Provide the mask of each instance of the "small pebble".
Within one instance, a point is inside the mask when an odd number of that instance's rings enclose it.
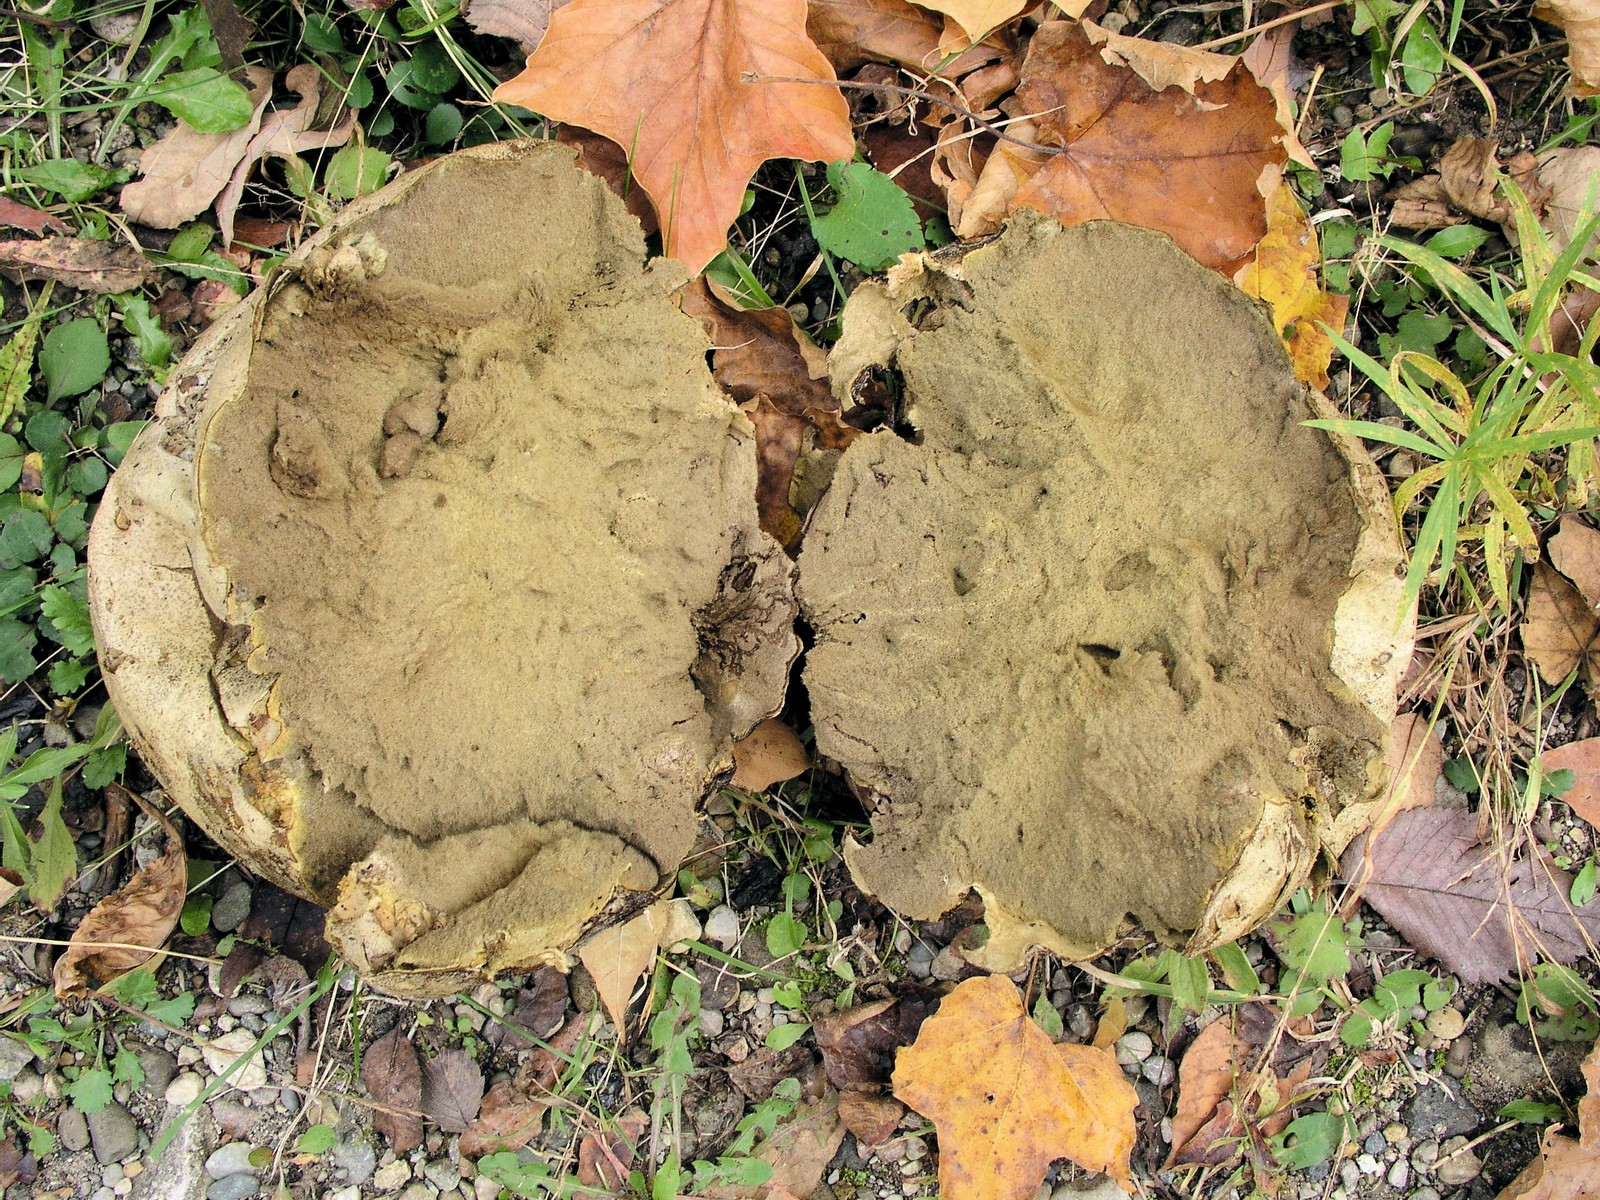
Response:
[[[372,1183],[375,1189],[386,1192],[397,1191],[411,1179],[410,1166],[404,1160],[397,1160],[378,1168],[372,1178]]]
[[[459,1168],[446,1158],[427,1162],[422,1173],[429,1182],[442,1193],[456,1188],[460,1182],[461,1176]]]
[[[1082,1004],[1075,1004],[1068,1010],[1066,1024],[1073,1035],[1081,1039],[1087,1039],[1094,1032],[1095,1022],[1087,1006]]]
[[[1354,112],[1348,105],[1338,105],[1333,109],[1332,118],[1335,127],[1342,130],[1350,128],[1354,122]]]
[[[205,1171],[214,1180],[219,1180],[227,1176],[242,1173],[251,1173],[253,1169],[249,1159],[255,1148],[251,1143],[235,1141],[223,1145],[211,1153],[205,1162]]]
[[[1363,1153],[1357,1157],[1356,1162],[1357,1167],[1360,1172],[1367,1175],[1377,1174],[1380,1169],[1380,1165],[1374,1156],[1370,1154]]]
[[[1361,1173],[1355,1162],[1350,1160],[1344,1160],[1339,1167],[1340,1180],[1347,1192],[1353,1191],[1359,1186],[1361,1179]]]
[[[102,1185],[113,1188],[125,1178],[125,1171],[120,1163],[111,1163],[102,1170]]]
[[[705,936],[708,941],[715,944],[725,951],[731,952],[740,942],[740,925],[737,913],[728,905],[719,905],[710,912],[706,919],[704,929]]]
[[[213,1074],[221,1075],[240,1059],[249,1056],[247,1062],[229,1077],[229,1083],[243,1091],[249,1091],[266,1086],[267,1078],[265,1066],[260,1051],[252,1052],[257,1040],[248,1030],[236,1029],[201,1046],[202,1054]]]
[[[1428,1031],[1441,1041],[1450,1041],[1458,1037],[1463,1032],[1466,1023],[1464,1015],[1458,1009],[1447,1007],[1438,1010],[1427,1017],[1425,1024]]]
[[[1421,1169],[1431,1166],[1438,1159],[1440,1150],[1439,1142],[1433,1138],[1418,1143],[1411,1152],[1411,1160],[1414,1166]]]
[[[1174,1065],[1170,1059],[1161,1055],[1153,1055],[1142,1062],[1141,1073],[1145,1079],[1159,1087],[1166,1087],[1175,1081],[1177,1073]]]
[[[1410,1171],[1409,1165],[1403,1158],[1393,1164],[1386,1176],[1386,1180],[1389,1185],[1397,1189],[1404,1189],[1409,1181]]]
[[[1154,1048],[1152,1040],[1147,1034],[1134,1029],[1122,1035],[1116,1043],[1115,1052],[1116,1061],[1124,1066],[1142,1062],[1152,1054]]]
[[[1409,1130],[1405,1125],[1399,1122],[1392,1122],[1383,1129],[1383,1135],[1386,1142],[1391,1145],[1397,1145],[1405,1140],[1409,1135]]]
[[[373,1147],[365,1141],[351,1141],[337,1146],[330,1152],[329,1161],[340,1173],[347,1184],[354,1188],[370,1179],[376,1167],[377,1157]]]
[[[1366,1136],[1362,1144],[1362,1149],[1366,1154],[1375,1156],[1383,1154],[1388,1144],[1386,1137],[1381,1133],[1375,1132]]]
[[[710,1039],[714,1039],[722,1034],[725,1026],[725,1017],[721,1011],[713,1009],[701,1009],[699,1016],[699,1027],[702,1035]]]
[[[1422,1187],[1411,1193],[1409,1200],[1441,1200],[1440,1193],[1435,1189],[1431,1187]]]
[[[218,932],[226,933],[235,930],[249,914],[252,897],[252,886],[243,880],[235,879],[224,890],[221,896],[213,905],[210,922]]]
[[[83,1114],[74,1108],[68,1108],[61,1113],[57,1125],[57,1134],[64,1148],[71,1153],[85,1150],[90,1144],[90,1136],[86,1120]]]
[[[87,1120],[96,1160],[103,1165],[126,1158],[138,1149],[138,1127],[129,1111],[119,1103],[113,1103],[90,1115]]]
[[[436,1190],[427,1183],[422,1181],[417,1181],[409,1185],[400,1195],[399,1200],[433,1200],[437,1194]]]
[[[256,1194],[259,1189],[259,1182],[254,1175],[241,1173],[227,1176],[212,1182],[205,1192],[206,1200],[242,1200]]]
[[[1477,1155],[1467,1151],[1456,1153],[1439,1161],[1434,1170],[1434,1177],[1439,1183],[1449,1187],[1459,1187],[1471,1182],[1481,1174],[1484,1165]]]
[[[798,323],[804,323],[809,319],[810,311],[809,305],[804,302],[798,302],[798,301],[787,306],[789,312],[793,319]]]

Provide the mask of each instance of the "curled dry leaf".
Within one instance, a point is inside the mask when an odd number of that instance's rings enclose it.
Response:
[[[1287,160],[1274,97],[1237,62],[1219,79],[1197,70],[1192,90],[1153,88],[1134,65],[1111,65],[1078,23],[1049,22],[1036,31],[1023,64],[1018,94],[1028,111],[1037,113],[1041,144],[1063,148],[1019,189],[1013,207],[1034,207],[1070,225],[1097,219],[1111,219],[1164,231],[1198,261],[1231,274],[1244,263],[1267,230],[1261,183]]]
[[[509,38],[519,42],[525,54],[531,54],[537,47],[548,27],[552,10],[563,6],[572,0],[469,0],[461,12],[469,26],[479,33]]]
[[[423,1065],[422,1074],[421,1107],[423,1114],[448,1133],[463,1133],[477,1116],[484,1096],[484,1079],[481,1069],[466,1050],[447,1050]]]
[[[1576,815],[1594,827],[1600,828],[1600,738],[1587,738],[1545,752],[1541,758],[1546,771],[1571,770],[1575,777],[1573,786],[1559,797]]]
[[[150,227],[172,229],[203,212],[223,190],[260,127],[264,109],[272,94],[273,73],[261,67],[247,68],[245,84],[256,104],[249,122],[238,130],[215,134],[200,133],[183,122],[143,152],[139,163],[141,178],[123,187],[119,203],[127,216]]]
[[[869,62],[889,62],[922,74],[938,65],[940,56],[938,51],[942,22],[931,13],[904,0],[810,0],[807,16],[807,33],[837,72],[846,72]]]
[[[269,157],[290,157],[306,151],[340,146],[349,140],[356,126],[355,110],[346,109],[343,121],[329,129],[316,128],[323,105],[323,78],[318,68],[310,64],[301,64],[287,72],[285,86],[301,98],[293,109],[275,111],[261,118],[258,131],[249,139],[242,156],[232,170],[228,181],[216,199],[216,212],[224,246],[234,241],[234,216],[249,176],[257,162]]]
[[[1391,782],[1385,799],[1375,811],[1377,819],[1385,820],[1394,813],[1433,804],[1437,782],[1442,772],[1444,757],[1442,741],[1424,713],[1409,712],[1398,715],[1392,726],[1387,758]]]
[[[1274,325],[1283,339],[1298,379],[1324,391],[1329,383],[1328,369],[1335,349],[1329,331],[1343,331],[1348,305],[1347,296],[1326,293],[1320,285],[1321,256],[1315,232],[1290,185],[1281,182],[1268,200],[1268,231],[1257,246],[1254,261],[1239,271],[1234,280],[1243,290],[1266,301],[1272,310]]]
[[[1055,1043],[1027,1016],[1015,984],[1001,975],[959,983],[922,1027],[914,1045],[900,1052],[894,1074],[895,1095],[935,1123],[940,1147],[939,1184],[944,1200],[1025,1200],[1035,1193],[1052,1161],[1062,1157],[1125,1182],[1135,1135],[1133,1112],[1138,1100],[1110,1052],[1092,1047]]]
[[[187,860],[182,837],[169,819],[157,808],[135,794],[129,793],[142,810],[161,826],[166,838],[162,856],[136,873],[122,888],[99,902],[82,920],[54,970],[55,993],[63,998],[81,995],[91,988],[104,985],[148,961],[169,937],[182,911],[187,887]]]
[[[755,1159],[772,1167],[772,1175],[760,1186],[714,1185],[705,1192],[709,1200],[781,1200],[785,1197],[809,1197],[816,1191],[843,1138],[845,1130],[838,1113],[838,1099],[831,1092],[819,1101],[801,1103],[756,1150]]]
[[[1600,146],[1560,147],[1539,159],[1538,178],[1549,190],[1543,222],[1557,252],[1564,250],[1570,243],[1581,221],[1600,211]]]
[[[649,1115],[639,1110],[632,1110],[617,1118],[615,1124],[587,1132],[579,1144],[578,1178],[583,1185],[615,1190],[623,1187],[637,1158],[639,1148],[649,1125]]]
[[[1536,0],[1533,9],[1534,17],[1559,25],[1567,35],[1568,45],[1567,61],[1571,72],[1573,94],[1581,98],[1600,94],[1600,3],[1595,0]]]
[[[1370,872],[1361,897],[1400,931],[1417,950],[1439,960],[1468,983],[1495,983],[1539,960],[1564,963],[1580,958],[1600,935],[1600,901],[1578,908],[1568,903],[1572,877],[1541,857],[1505,860],[1503,848],[1480,843],[1477,816],[1456,808],[1420,808],[1401,813],[1375,838],[1365,834],[1346,851],[1340,866],[1346,880],[1361,880],[1370,840]]]
[[[471,1158],[494,1152],[521,1149],[541,1133],[544,1114],[548,1107],[547,1102],[528,1096],[515,1087],[511,1081],[501,1080],[493,1085],[483,1097],[479,1114],[461,1135],[459,1146],[461,1155]]]
[[[919,7],[944,14],[952,19],[975,41],[1008,22],[1028,7],[1031,0],[915,0]]]
[[[846,103],[835,88],[813,84],[833,82],[833,69],[805,33],[806,0],[577,0],[552,14],[548,31],[522,73],[496,90],[495,100],[524,105],[553,120],[580,125],[630,149],[632,171],[652,201],[662,227],[666,253],[698,272],[725,246],[728,227],[738,215],[748,181],[762,161],[782,157],[832,161],[853,157],[855,145]]]
[[[1596,637],[1600,630],[1600,620],[1577,588],[1549,563],[1541,561],[1535,565],[1520,632],[1525,654],[1531,659],[1547,682],[1557,686],[1575,670],[1581,670],[1586,685],[1596,677]]]
[[[418,1052],[400,1024],[369,1047],[362,1058],[361,1080],[374,1102],[373,1128],[388,1138],[396,1155],[404,1155],[422,1144],[422,1123],[421,1110],[422,1074]]]
[[[0,196],[0,224],[16,228],[20,228],[41,236],[47,232],[66,234],[71,232],[70,225],[52,214],[38,210],[7,197]]]
[[[0,269],[12,271],[24,278],[53,280],[82,291],[98,294],[111,294],[137,289],[155,276],[154,267],[137,250],[114,242],[72,237],[52,237],[41,240],[0,240]]]
[[[733,746],[735,772],[731,781],[732,786],[758,793],[777,783],[794,778],[804,773],[810,766],[810,758],[805,746],[792,729],[776,719],[768,719]]]
[[[1593,1200],[1600,1192],[1600,1042],[1583,1061],[1582,1070],[1586,1085],[1586,1095],[1578,1103],[1578,1137],[1572,1138],[1558,1126],[1551,1127],[1544,1135],[1540,1155],[1499,1194],[1497,1200]]]

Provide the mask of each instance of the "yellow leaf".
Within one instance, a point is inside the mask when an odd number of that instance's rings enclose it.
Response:
[[[1246,292],[1267,301],[1272,310],[1274,323],[1289,352],[1297,378],[1321,390],[1328,386],[1328,370],[1334,347],[1331,339],[1318,323],[1342,331],[1348,304],[1347,297],[1325,293],[1318,282],[1321,258],[1315,232],[1288,184],[1281,184],[1268,199],[1268,231],[1257,245],[1255,261],[1240,270],[1234,280]]]
[[[660,901],[628,921],[601,931],[578,948],[578,955],[594,982],[596,990],[620,1035],[626,1024],[627,1012],[634,987],[653,961],[671,922],[672,914],[670,902]]]
[[[1057,1044],[1027,1016],[1015,984],[1001,975],[963,981],[943,1001],[937,1013],[923,1024],[915,1044],[899,1052],[893,1079],[894,1095],[936,1124],[940,1154],[940,1191],[945,1200],[1025,1200],[1036,1192],[1053,1160],[1065,1157],[1089,1169],[1106,1172],[1126,1185],[1135,1132],[1133,1113],[1138,1100],[1110,1052],[1090,1046]]]
[[[990,32],[1009,21],[1029,5],[1029,0],[912,0],[920,7],[942,13],[954,19],[974,41],[980,40]]]

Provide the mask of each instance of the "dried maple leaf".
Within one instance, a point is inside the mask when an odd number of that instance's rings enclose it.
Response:
[[[111,294],[137,289],[156,276],[152,264],[133,248],[110,241],[69,237],[51,237],[40,240],[0,240],[0,268],[17,272],[22,278],[55,280],[82,291],[98,294]]]
[[[950,16],[975,42],[1008,22],[1029,6],[1031,0],[914,0],[917,6]]]
[[[1546,771],[1571,770],[1575,776],[1573,786],[1559,797],[1578,817],[1595,827],[1600,829],[1600,738],[1590,738],[1570,743],[1545,752],[1541,757]]]
[[[726,232],[740,211],[746,186],[761,162],[781,157],[831,161],[853,157],[855,145],[847,105],[835,87],[833,69],[805,33],[805,0],[577,0],[553,13],[548,31],[522,73],[496,90],[494,100],[526,106],[549,118],[594,130],[629,150],[632,173],[651,198],[662,227],[666,253],[698,271],[726,245]]]
[[[1568,64],[1572,78],[1572,91],[1578,98],[1600,94],[1600,3],[1595,0],[1536,0],[1533,10],[1534,17],[1559,25],[1568,37]]]
[[[1600,620],[1576,587],[1550,564],[1542,561],[1535,565],[1520,632],[1524,651],[1548,682],[1559,685],[1576,669],[1582,669],[1585,682],[1595,678],[1596,635],[1600,633]]]
[[[1568,963],[1586,954],[1587,945],[1600,938],[1600,901],[1577,909],[1568,902],[1572,878],[1541,858],[1504,861],[1497,847],[1480,844],[1477,817],[1459,808],[1420,808],[1401,813],[1371,842],[1371,873],[1361,897],[1400,931],[1417,950],[1437,959],[1469,983],[1494,983],[1537,960]],[[1347,850],[1340,866],[1345,879],[1359,878],[1370,837],[1365,834]]]
[[[182,837],[165,815],[134,793],[127,793],[165,832],[163,855],[136,873],[122,888],[99,902],[81,921],[53,972],[57,996],[65,998],[84,994],[91,986],[102,986],[148,961],[171,933],[182,913],[187,887],[187,860]]]
[[[1561,519],[1558,531],[1549,541],[1546,548],[1550,563],[1576,587],[1591,609],[1600,613],[1600,532],[1573,515],[1567,515]]]
[[[899,1053],[894,1075],[894,1095],[935,1123],[939,1142],[939,1183],[944,1200],[1024,1200],[1034,1194],[1052,1161],[1061,1157],[1126,1182],[1135,1134],[1133,1111],[1138,1100],[1109,1051],[1054,1042],[1027,1016],[1015,984],[1001,975],[969,980],[958,985],[923,1025],[914,1044]]]
[[[732,786],[759,793],[776,783],[797,777],[810,768],[810,757],[799,737],[786,725],[774,718],[763,722],[733,746],[735,772],[731,782]]]
[[[890,62],[920,73],[939,65],[938,49],[942,23],[928,12],[903,0],[812,0],[808,6],[807,33],[838,72],[848,71],[869,62]]]
[[[422,1144],[422,1118],[420,1114],[422,1082],[421,1066],[415,1047],[398,1024],[394,1029],[367,1048],[361,1063],[361,1081],[374,1101],[373,1128],[388,1138],[396,1155],[407,1154]]]
[[[1593,1200],[1600,1195],[1600,1043],[1596,1044],[1581,1065],[1587,1089],[1585,1097],[1578,1102],[1579,1135],[1576,1139],[1566,1136],[1559,1126],[1553,1126],[1544,1135],[1540,1155],[1499,1194],[1496,1200]]]
[[[1287,159],[1275,98],[1237,62],[1218,80],[1197,79],[1191,92],[1175,86],[1156,91],[1132,65],[1110,65],[1076,22],[1047,22],[1033,34],[1017,93],[1039,126],[1041,144],[1063,148],[1018,191],[1013,206],[1036,208],[1070,225],[1097,219],[1111,219],[1164,231],[1197,260],[1230,274],[1245,262],[1267,229],[1261,186]]]
[[[463,1133],[477,1116],[484,1096],[484,1079],[481,1069],[465,1050],[456,1049],[443,1052],[423,1065],[421,1101],[422,1112],[446,1132]]]
[[[470,27],[480,33],[517,40],[525,53],[532,53],[542,39],[549,25],[552,10],[563,6],[572,0],[471,0],[462,8],[462,15]]]
[[[1342,332],[1348,307],[1348,297],[1326,293],[1320,286],[1321,255],[1314,229],[1288,183],[1280,183],[1267,202],[1268,231],[1257,245],[1254,261],[1239,271],[1234,281],[1245,291],[1266,301],[1272,310],[1274,324],[1283,339],[1298,379],[1321,390],[1329,385],[1328,369],[1335,349],[1329,331]]]
[[[199,132],[182,122],[142,153],[139,164],[141,178],[121,189],[119,204],[129,218],[155,228],[174,228],[204,211],[223,190],[260,126],[266,104],[271,99],[273,74],[262,67],[247,68],[245,84],[256,104],[248,124],[235,131],[213,134]]]

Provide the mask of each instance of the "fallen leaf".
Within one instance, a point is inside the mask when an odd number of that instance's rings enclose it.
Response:
[[[308,151],[342,146],[349,140],[356,126],[356,110],[348,109],[341,125],[325,130],[316,128],[322,97],[323,78],[319,69],[312,64],[300,64],[285,74],[285,86],[301,98],[293,109],[275,111],[260,118],[258,130],[248,141],[241,158],[233,168],[226,184],[217,196],[215,208],[223,246],[233,244],[235,213],[250,174],[257,162],[269,157],[287,158]]]
[[[1577,516],[1570,514],[1561,519],[1557,533],[1547,543],[1546,551],[1550,562],[1566,579],[1574,585],[1592,610],[1600,614],[1600,532]]]
[[[468,0],[461,13],[468,25],[478,33],[509,38],[518,42],[525,54],[531,54],[542,39],[548,27],[552,10],[563,6],[572,0]]]
[[[139,164],[141,178],[125,186],[120,193],[120,207],[129,218],[155,228],[172,229],[202,213],[224,189],[259,128],[265,107],[272,95],[273,73],[261,67],[247,68],[245,85],[256,102],[250,121],[240,129],[220,134],[200,133],[181,121],[167,134],[143,151]]]
[[[894,1074],[894,1095],[935,1123],[940,1146],[939,1185],[944,1200],[1025,1200],[1035,1193],[1052,1161],[1061,1157],[1126,1182],[1135,1134],[1133,1111],[1138,1100],[1111,1053],[1091,1047],[1055,1043],[1026,1015],[1016,985],[1002,975],[971,979],[958,985],[922,1027],[914,1045],[900,1052]]]
[[[1055,152],[1038,145],[1038,126],[1032,120],[1017,118],[1007,125],[1006,134],[1015,141],[997,142],[985,163],[970,193],[962,203],[959,220],[954,230],[959,239],[971,239],[997,231],[1013,207],[1017,193]]]
[[[832,67],[805,34],[805,0],[576,0],[552,14],[549,30],[521,74],[495,90],[494,100],[526,106],[550,119],[589,128],[630,150],[631,171],[652,201],[662,228],[666,253],[698,271],[725,246],[728,228],[739,214],[747,185],[756,168],[770,157],[832,161],[853,158],[855,146],[846,103],[835,87]]]
[[[1420,808],[1400,813],[1371,843],[1371,869],[1361,897],[1400,931],[1416,949],[1440,961],[1469,984],[1495,983],[1541,959],[1566,964],[1584,955],[1592,939],[1600,939],[1600,901],[1575,909],[1568,901],[1572,877],[1541,858],[1504,861],[1498,847],[1479,843],[1477,816],[1458,808]],[[1340,869],[1347,880],[1359,877],[1370,836],[1363,834],[1345,853]]]
[[[405,1036],[402,1025],[398,1026],[367,1048],[361,1063],[361,1081],[374,1101],[373,1128],[388,1138],[395,1155],[405,1155],[422,1144],[421,1092],[422,1078],[420,1062],[414,1044]]]
[[[942,21],[904,0],[812,0],[808,6],[807,33],[837,72],[849,71],[869,62],[889,62],[921,74],[938,65],[940,56],[938,50]]]
[[[71,232],[71,227],[64,221],[52,214],[38,210],[7,197],[0,196],[0,224],[23,229],[40,236],[47,232],[66,234]]]
[[[784,1080],[801,1076],[814,1061],[810,1050],[800,1043],[777,1050],[763,1045],[742,1062],[730,1065],[727,1070],[728,1079],[736,1091],[752,1104],[761,1104],[770,1098],[777,1085]]]
[[[62,999],[82,995],[92,987],[102,986],[143,964],[166,942],[182,912],[187,892],[187,859],[181,834],[164,813],[133,792],[128,795],[162,828],[166,841],[161,856],[135,874],[122,888],[99,902],[83,918],[54,969],[55,994]]]
[[[489,1035],[492,1041],[509,1043],[514,1047],[532,1044],[531,1038],[548,1039],[561,1028],[566,1019],[570,1002],[567,976],[555,967],[546,966],[536,969],[530,978],[531,986],[520,989],[511,1011],[503,1024],[497,1023]],[[524,1030],[530,1037],[521,1036]]]
[[[1070,225],[1097,219],[1111,219],[1164,231],[1197,260],[1230,274],[1245,262],[1267,229],[1260,181],[1287,160],[1273,97],[1237,62],[1220,80],[1196,82],[1192,93],[1179,89],[1153,90],[1133,67],[1109,65],[1076,22],[1049,22],[1036,30],[1024,61],[1018,95],[1039,124],[1041,144],[1063,148],[1021,187],[1012,206],[1036,208]]]
[[[596,990],[620,1035],[625,1028],[628,1008],[635,985],[654,960],[659,950],[669,922],[668,901],[660,901],[629,920],[599,931],[578,948],[578,955],[594,982]]]
[[[133,248],[116,242],[74,237],[51,237],[40,240],[0,240],[0,268],[15,271],[24,278],[53,280],[82,291],[98,294],[111,294],[137,289],[156,276],[152,264]]]
[[[548,1102],[526,1095],[510,1081],[503,1080],[494,1084],[483,1096],[479,1113],[461,1135],[459,1146],[460,1153],[467,1158],[476,1158],[488,1153],[520,1150],[540,1134]]]
[[[1386,796],[1376,811],[1387,815],[1434,804],[1436,784],[1442,773],[1444,758],[1443,744],[1436,729],[1432,727],[1426,715],[1414,712],[1399,714],[1393,721],[1386,763],[1391,781]]]
[[[1575,776],[1573,786],[1559,797],[1580,818],[1592,826],[1600,829],[1600,738],[1587,738],[1545,751],[1541,757],[1546,771],[1571,770]]]
[[[1125,66],[1135,71],[1153,89],[1159,92],[1174,86],[1192,94],[1199,84],[1217,82],[1226,78],[1240,61],[1237,57],[1195,50],[1185,46],[1117,33],[1091,22],[1085,22],[1080,27],[1091,44],[1101,47],[1101,59],[1110,66]]]
[[[1343,333],[1349,298],[1324,291],[1320,285],[1321,254],[1314,230],[1288,182],[1281,182],[1267,201],[1268,232],[1257,245],[1254,260],[1235,276],[1236,284],[1249,294],[1265,300],[1271,308],[1274,324],[1284,341],[1298,379],[1320,390],[1327,389],[1334,346],[1329,330]]]
[[[231,74],[244,66],[244,49],[257,28],[254,23],[243,15],[236,0],[202,0],[202,5],[207,17],[219,51],[223,70]]]
[[[20,873],[12,869],[0,867],[0,908],[2,908],[26,886],[26,882]]]
[[[484,1095],[484,1077],[476,1062],[464,1049],[446,1050],[422,1066],[421,1109],[423,1114],[447,1132],[463,1134],[478,1114]]]
[[[1542,223],[1551,236],[1553,248],[1559,253],[1569,245],[1580,223],[1600,211],[1600,146],[1559,147],[1539,160],[1538,179],[1550,190]]]
[[[1509,213],[1509,207],[1496,196],[1499,167],[1496,141],[1488,138],[1467,136],[1458,139],[1446,150],[1439,163],[1439,183],[1444,194],[1453,206],[1464,212],[1482,219],[1503,220]]]
[[[1532,11],[1535,17],[1560,26],[1566,34],[1568,42],[1567,62],[1572,75],[1572,91],[1575,96],[1586,97],[1600,94],[1600,0],[1536,0]]]
[[[913,0],[918,6],[950,16],[974,41],[980,40],[992,31],[1007,23],[1029,6],[1032,0]]]
[[[790,727],[775,719],[768,719],[733,746],[735,769],[730,785],[753,792],[762,792],[774,784],[795,778],[810,768],[810,758],[805,746]]]
[[[1445,192],[1439,174],[1433,173],[1401,185],[1393,194],[1391,222],[1403,228],[1422,231],[1446,228],[1464,223],[1465,218],[1454,211]]]
[[[785,1197],[809,1197],[816,1191],[843,1138],[845,1130],[838,1113],[838,1100],[831,1093],[819,1101],[802,1103],[761,1143],[753,1157],[773,1168],[771,1176],[760,1186],[714,1185],[705,1192],[709,1200],[781,1200]]]
[[[1580,666],[1586,681],[1596,677],[1595,639],[1600,630],[1600,620],[1576,587],[1551,565],[1542,561],[1535,565],[1520,632],[1525,654],[1531,659],[1547,682],[1558,685]]]
[[[579,1145],[578,1178],[583,1185],[614,1190],[622,1189],[637,1158],[639,1147],[649,1126],[649,1116],[642,1111],[633,1110],[620,1116],[614,1125],[586,1132]]]
[[[895,1053],[902,1047],[912,1044],[923,1023],[936,1007],[934,1000],[912,995],[878,1001],[818,1017],[812,1029],[829,1083],[842,1093],[885,1089],[890,1083]]]
[[[1498,1195],[1497,1200],[1593,1200],[1600,1195],[1600,1043],[1596,1043],[1581,1065],[1586,1085],[1586,1095],[1577,1104],[1579,1131],[1578,1138],[1567,1137],[1558,1125],[1545,1131],[1539,1156]]]
[[[292,894],[265,880],[257,880],[253,889],[250,913],[236,931],[240,938],[258,941],[281,950],[311,972],[319,971],[333,952],[324,936],[326,921],[324,910],[312,902]]]
[[[862,1147],[870,1148],[882,1145],[895,1135],[906,1112],[905,1106],[891,1097],[857,1092],[840,1094],[838,1111],[841,1121]]]

